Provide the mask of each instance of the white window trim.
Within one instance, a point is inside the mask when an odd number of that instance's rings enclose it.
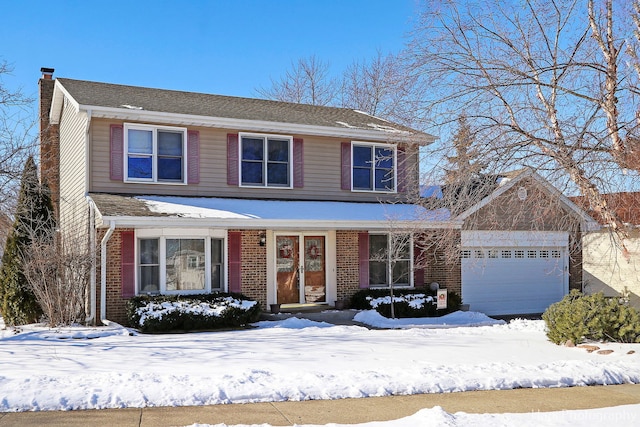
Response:
[[[187,128],[167,126],[152,125],[131,123],[124,123],[124,151],[123,160],[124,182],[129,183],[138,183],[168,185],[186,185],[188,177],[187,144],[188,135]],[[158,155],[157,148],[157,134],[158,130],[165,130],[173,132],[180,132],[183,134],[182,143],[182,163],[183,177],[182,181],[165,181],[157,179],[157,173],[158,169],[157,164]],[[128,174],[128,159],[129,155],[128,140],[128,132],[130,129],[137,130],[152,131],[152,179],[136,178],[130,178]]]
[[[401,283],[393,284],[393,288],[414,288],[414,236],[411,234],[409,244],[409,271],[408,284]],[[376,232],[370,231],[368,236],[377,235],[387,235],[387,253],[389,253],[388,246],[389,248],[390,241],[388,237],[394,233],[386,232]],[[389,289],[392,284],[388,283],[383,285],[375,285],[369,284],[370,289]],[[387,263],[387,277],[392,280],[392,265],[388,256]],[[369,254],[369,263],[371,260],[371,254]]]
[[[293,162],[293,137],[289,135],[266,134],[256,133],[246,133],[240,132],[238,138],[238,182],[240,187],[249,188],[289,189],[293,188],[293,172],[294,167]],[[267,141],[269,139],[289,140],[289,157],[288,162],[289,168],[289,186],[273,185],[268,185],[267,180],[267,164],[268,160]],[[263,179],[264,185],[250,184],[243,184],[242,179],[242,141],[243,137],[254,138],[263,138],[263,144],[264,155],[263,162]]]
[[[221,292],[228,292],[228,249],[227,234],[226,230],[202,229],[143,229],[139,230],[135,230],[135,273],[136,295],[147,294],[140,291],[139,282],[139,239],[159,239],[158,253],[159,261],[159,289],[158,293],[164,295],[184,295],[210,293],[212,292],[211,283],[211,239],[223,239],[223,267],[222,287],[218,290]],[[170,291],[166,290],[166,238],[173,239],[205,239],[205,288],[201,290],[182,290]]]
[[[351,191],[354,192],[389,194],[397,193],[398,184],[397,179],[397,145],[393,144],[376,143],[364,141],[351,141],[351,159],[350,163],[351,183]],[[375,189],[375,165],[372,169],[374,175],[372,178],[372,190],[364,189],[354,188],[353,170],[354,170],[354,146],[371,146],[373,149],[378,148],[390,149],[393,153],[393,170],[394,188],[388,191],[378,190]]]

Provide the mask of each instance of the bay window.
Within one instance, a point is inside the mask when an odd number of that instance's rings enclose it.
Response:
[[[137,249],[138,271],[138,287],[139,293],[202,293],[224,290],[224,238],[211,237],[209,236],[186,238],[174,236],[146,237],[145,234],[154,234],[149,232],[139,232]]]

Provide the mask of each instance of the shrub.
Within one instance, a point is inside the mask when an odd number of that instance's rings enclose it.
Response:
[[[137,328],[144,332],[191,331],[241,327],[258,320],[261,305],[240,294],[218,293],[186,296],[170,296],[166,295],[150,296],[138,296],[128,300],[127,313],[130,326]]]
[[[461,303],[461,299],[459,295],[452,291],[448,293],[447,306],[447,310],[436,310],[436,293],[429,289],[419,288],[408,289],[394,288],[394,313],[397,318],[436,317],[458,310]],[[364,289],[355,293],[351,299],[351,307],[356,309],[365,310],[375,309],[382,315],[386,317],[391,317],[391,299],[389,289]]]
[[[618,298],[606,297],[601,293],[584,295],[577,290],[573,290],[560,301],[551,305],[542,315],[547,327],[547,337],[556,344],[561,344],[570,340],[576,344],[588,340],[600,341],[631,342],[640,343],[640,313],[635,309],[621,302]]]

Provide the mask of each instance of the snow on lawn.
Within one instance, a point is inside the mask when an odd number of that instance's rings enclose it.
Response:
[[[574,427],[582,425],[588,426],[601,425],[614,425],[618,427],[636,427],[640,421],[640,405],[625,405],[616,407],[587,410],[579,410],[555,412],[522,413],[512,414],[469,414],[462,412],[451,414],[438,407],[420,410],[414,415],[396,420],[346,425],[333,423],[324,425],[328,427],[417,427],[445,427],[518,426]],[[266,423],[257,426],[217,424],[213,427],[272,427]],[[296,424],[295,427],[323,427],[316,425],[300,425]],[[207,427],[203,424],[195,424],[191,427]]]
[[[437,324],[425,325],[435,319],[409,320],[409,326],[395,325],[398,329],[371,330],[360,326],[338,326],[295,318],[279,321],[257,323],[253,329],[233,331],[181,334],[141,335],[119,327],[90,328],[84,327],[52,329],[31,325],[16,332],[11,329],[0,329],[0,411],[25,411],[191,405],[378,396],[397,394],[432,393],[529,387],[557,387],[596,384],[640,383],[640,346],[632,344],[601,344],[602,348],[614,350],[610,355],[588,353],[585,349],[561,347],[546,341],[543,321],[517,320],[509,323],[495,322],[477,313],[458,313],[440,318]],[[365,312],[358,316],[378,326],[374,313]],[[494,323],[489,326],[465,326]]]

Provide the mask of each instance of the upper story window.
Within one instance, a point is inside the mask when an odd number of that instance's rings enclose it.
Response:
[[[384,144],[379,144],[354,142],[352,145],[352,190],[359,191],[388,192],[396,192],[396,147]]]
[[[134,182],[151,182],[186,183],[186,164],[185,160],[187,133],[186,128],[152,126],[148,125],[124,124],[125,176],[125,181]]]
[[[292,188],[292,138],[285,136],[257,135],[248,134],[240,134],[240,173],[242,186],[252,186],[273,187]]]

